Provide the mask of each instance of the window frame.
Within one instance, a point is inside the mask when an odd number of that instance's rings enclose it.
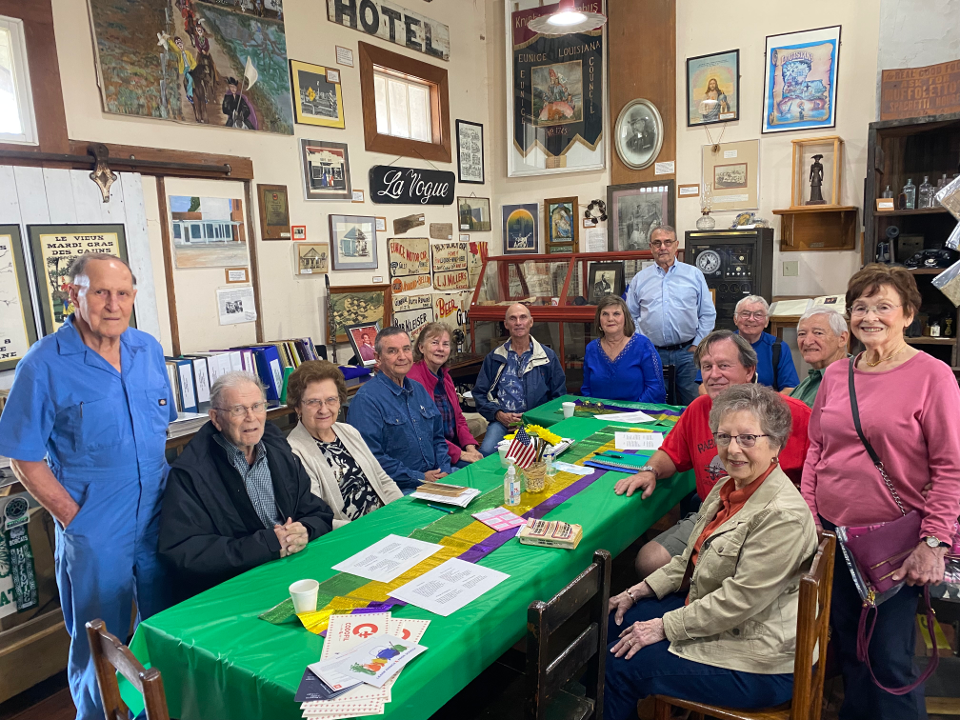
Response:
[[[449,94],[448,75],[446,69],[377,47],[364,42],[358,42],[358,49],[365,143],[365,150],[399,156],[419,158],[443,162],[452,162],[452,138],[449,108]],[[375,67],[402,77],[407,76],[429,86],[430,90],[431,124],[431,141],[427,142],[380,133],[377,127],[376,97],[374,83]]]
[[[6,29],[10,34],[10,49],[14,72],[15,92],[21,124],[21,134],[0,133],[0,144],[39,147],[36,111],[33,95],[27,48],[25,24],[23,19],[12,16],[0,14],[0,28]]]

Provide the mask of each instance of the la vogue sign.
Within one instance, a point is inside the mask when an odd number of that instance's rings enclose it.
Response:
[[[454,192],[456,177],[451,171],[426,170],[393,166],[373,166],[369,172],[370,190],[370,198],[376,204],[452,205],[454,201]]]

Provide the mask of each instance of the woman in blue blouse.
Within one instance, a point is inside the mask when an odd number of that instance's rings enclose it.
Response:
[[[635,326],[626,304],[621,298],[614,295],[607,295],[598,302],[595,321],[600,337],[590,343],[586,348],[581,391],[583,396],[615,400],[624,400],[654,403],[665,403],[666,394],[660,357],[649,339],[635,331]]]

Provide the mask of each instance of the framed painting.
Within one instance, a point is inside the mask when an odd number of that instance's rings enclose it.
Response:
[[[759,140],[749,140],[740,142],[702,146],[702,181],[705,197],[709,196],[711,211],[716,212],[751,209],[757,209],[759,200]]]
[[[294,246],[297,256],[297,274],[302,276],[327,273],[329,268],[329,245],[326,243],[304,243],[298,243]]]
[[[0,285],[0,371],[13,369],[26,353],[29,348],[37,339],[34,311],[21,239],[20,227],[16,225],[0,226],[0,275],[5,279]]]
[[[375,350],[374,343],[380,328],[379,322],[368,322],[351,325],[346,327],[346,332],[357,359],[363,367],[370,367],[376,364]]]
[[[249,264],[244,212],[242,199],[172,195],[168,199],[175,266],[179,269],[188,268],[241,266]]]
[[[329,288],[330,297],[328,305],[330,316],[327,321],[331,331],[337,342],[348,342],[347,327],[362,324],[379,324],[381,328],[389,325],[391,317],[390,298],[390,285],[375,285],[333,286]]]
[[[456,119],[458,158],[458,181],[462,183],[477,184],[484,184],[485,178],[483,147],[483,128],[482,124]]]
[[[544,233],[546,252],[566,252],[567,250],[559,251],[550,249],[556,244],[562,244],[566,246],[572,246],[577,253],[579,244],[578,205],[578,196],[560,198],[545,198],[544,203]]]
[[[44,336],[56,331],[74,310],[68,294],[69,269],[74,259],[88,252],[113,254],[127,261],[127,251],[124,224],[108,225],[31,225],[27,227],[32,255]],[[130,325],[135,327],[135,313],[131,318]]]
[[[343,143],[338,143],[301,139],[300,143],[301,159],[305,200],[352,200],[352,188],[349,165],[348,146]]]
[[[345,125],[344,111],[339,71],[295,60],[289,60],[292,84],[295,123],[300,124],[343,129]]]
[[[376,220],[375,217],[330,214],[329,219],[333,270],[377,269],[378,264]]]
[[[261,240],[291,240],[291,235],[288,194],[286,186],[257,184],[261,236]]]
[[[600,262],[590,263],[588,273],[589,304],[596,305],[605,295],[612,295],[621,296],[624,292],[624,267],[622,262],[598,263]]]
[[[675,226],[675,192],[673,179],[657,181],[608,186],[608,195],[607,206],[610,218],[608,226],[608,244],[611,251],[644,250],[649,249],[649,238],[651,231],[662,225]]]
[[[687,99],[687,127],[739,120],[740,110],[739,49],[687,58],[686,63]]]
[[[517,254],[534,254],[539,252],[539,239],[538,235],[539,225],[539,208],[537,203],[514,205],[503,205],[501,209],[502,215],[502,227],[503,251],[504,255]]]
[[[491,212],[490,199],[473,196],[467,197],[457,197],[457,203],[459,210],[460,231],[483,232],[491,232]]]
[[[833,26],[807,31],[767,36],[766,42],[762,133],[770,133],[835,127],[836,99],[841,26]]]

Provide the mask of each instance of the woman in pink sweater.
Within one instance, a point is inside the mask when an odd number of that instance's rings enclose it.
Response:
[[[913,277],[906,269],[873,263],[852,276],[845,299],[853,334],[865,345],[865,351],[850,361],[840,360],[827,368],[808,425],[810,445],[802,478],[802,493],[817,521],[829,530],[839,526],[860,526],[896,520],[902,513],[870,458],[855,429],[848,386],[849,361],[853,363],[856,398],[864,436],[877,452],[907,512],[917,510],[923,518],[917,544],[893,578],[907,583],[895,596],[880,604],[869,653],[876,680],[888,687],[904,687],[919,675],[913,663],[916,604],[923,586],[943,580],[944,556],[954,536],[960,503],[960,390],[949,366],[907,344],[903,335],[919,309],[921,297]],[[923,686],[901,697],[881,690],[871,679],[868,667],[856,659],[857,632],[862,602],[844,562],[838,559],[834,577],[831,621],[846,689],[840,720],[926,717]]]

